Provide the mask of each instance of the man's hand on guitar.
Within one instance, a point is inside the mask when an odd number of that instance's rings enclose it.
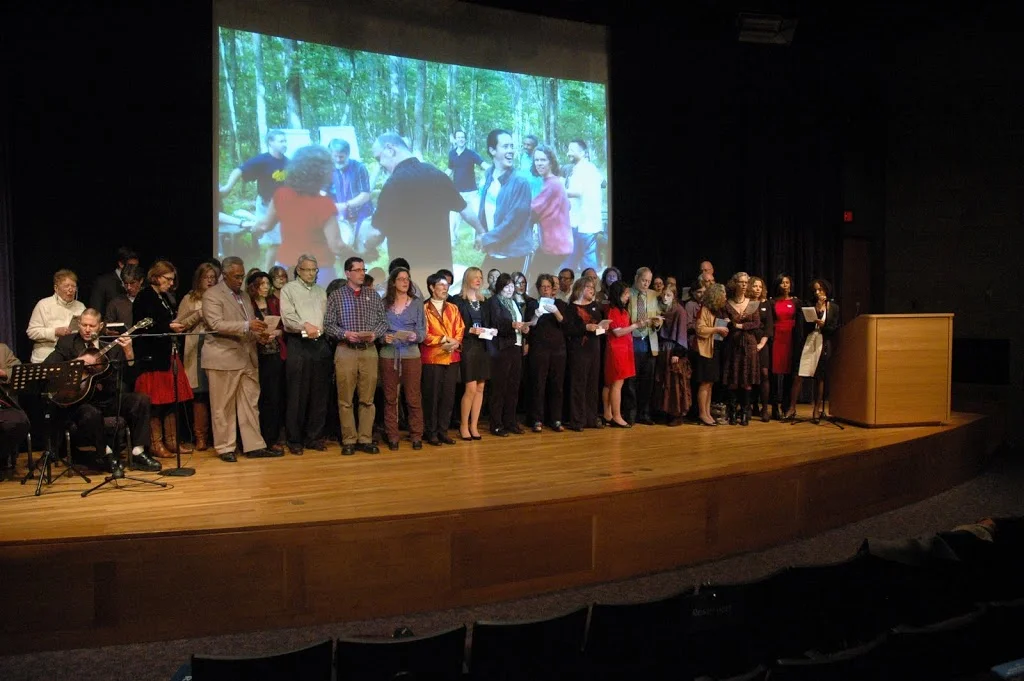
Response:
[[[134,351],[131,337],[127,335],[122,335],[117,338],[115,342],[122,348],[126,359],[130,360],[134,359]]]

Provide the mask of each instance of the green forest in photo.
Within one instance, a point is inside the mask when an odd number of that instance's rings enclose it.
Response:
[[[397,132],[409,141],[414,154],[445,171],[455,129],[467,132],[468,145],[487,160],[486,135],[493,128],[509,129],[518,145],[530,133],[555,149],[560,163],[566,163],[565,150],[571,139],[582,138],[590,146],[590,158],[607,178],[607,133],[606,86],[602,84],[503,72],[353,50],[220,27],[219,32],[219,154],[218,182],[223,184],[233,168],[266,149],[264,141],[269,129],[308,130],[313,143],[326,145],[331,140],[318,138],[320,126],[353,126],[358,144],[358,157],[370,171],[374,200],[385,179],[369,151],[375,138],[383,132]],[[240,183],[224,200],[224,211],[252,210],[256,196],[256,183]],[[452,260],[465,265],[477,264],[484,255],[473,248],[471,229],[465,224]]]

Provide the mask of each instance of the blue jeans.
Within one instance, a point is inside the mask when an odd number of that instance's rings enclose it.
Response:
[[[573,253],[566,257],[559,268],[567,268],[579,272],[589,267],[597,269],[598,265],[598,245],[597,240],[598,234],[581,234],[577,228],[572,228],[574,247]]]

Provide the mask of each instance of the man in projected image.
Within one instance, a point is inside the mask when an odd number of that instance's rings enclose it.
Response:
[[[454,147],[449,151],[448,164],[449,174],[457,190],[476,215],[478,208],[478,188],[475,170],[477,166],[485,167],[483,158],[475,151],[467,148],[467,137],[465,131],[460,129],[455,132],[453,137]],[[462,218],[458,212],[452,212],[450,226],[452,247],[456,246],[458,239],[458,228],[461,224]]]
[[[487,136],[487,147],[493,163],[486,173],[480,192],[479,220],[486,232],[476,238],[476,246],[487,254],[481,268],[487,272],[493,268],[505,273],[518,272],[526,273],[526,259],[534,249],[531,218],[531,190],[528,182],[517,170],[517,156],[511,133],[502,129],[494,129]]]
[[[413,258],[418,267],[413,271],[415,281],[426,281],[426,276],[439,268],[452,269],[452,255],[450,237],[450,212],[457,212],[479,233],[484,231],[476,216],[459,193],[451,179],[439,169],[416,158],[403,138],[395,133],[385,133],[378,137],[372,148],[374,158],[389,175],[378,197],[378,203],[373,222],[375,227],[387,238],[389,258],[401,257]]]
[[[518,163],[520,172],[530,185],[531,192],[531,196],[535,197],[539,194],[543,187],[544,182],[543,178],[533,173],[534,157],[534,153],[539,143],[538,139],[535,135],[530,134],[523,136],[522,149]]]
[[[590,161],[587,143],[581,139],[575,139],[568,145],[567,154],[573,165],[572,174],[568,177],[566,188],[570,203],[570,222],[573,231],[574,251],[563,263],[563,267],[579,271],[588,267],[598,268],[599,264],[598,251],[598,237],[603,230],[601,191],[602,179],[596,166]]]
[[[351,148],[348,141],[341,139],[334,139],[328,145],[334,164],[330,185],[328,189],[336,205],[339,217],[351,225],[353,232],[353,245],[358,243],[360,229],[365,221],[373,214],[373,204],[371,199],[369,174],[365,166],[361,162],[350,158]]]
[[[286,168],[288,160],[285,154],[287,150],[287,142],[284,132],[275,129],[268,132],[266,139],[268,151],[252,158],[233,170],[225,184],[219,188],[222,197],[227,196],[240,179],[247,182],[257,181],[257,198],[255,204],[255,214],[258,221],[266,215],[275,191],[281,186],[286,176]],[[276,222],[272,229],[260,236],[260,242],[268,247],[263,269],[267,271],[275,264],[281,240],[280,224]]]

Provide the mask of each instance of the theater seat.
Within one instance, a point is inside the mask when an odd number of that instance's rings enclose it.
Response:
[[[333,660],[332,651],[333,642],[329,640],[298,650],[262,657],[192,656],[191,665],[191,681],[277,681],[285,679],[308,681],[331,681]]]
[[[467,629],[465,625],[444,632],[426,636],[382,640],[354,638],[341,638],[337,640],[336,656],[337,681],[391,681],[396,678],[404,678],[412,680],[455,681],[462,677]]]
[[[582,652],[589,608],[584,607],[577,610],[554,618],[524,622],[475,622],[472,629],[469,665],[470,676],[475,681],[554,681],[569,680],[577,677],[581,666]]]

